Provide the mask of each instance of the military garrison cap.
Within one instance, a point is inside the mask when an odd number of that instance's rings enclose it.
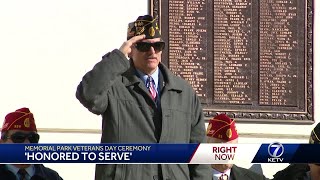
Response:
[[[128,26],[127,39],[129,39],[135,36],[141,35],[144,34],[146,35],[146,39],[150,39],[157,38],[161,37],[160,29],[159,29],[157,21],[158,18],[154,18],[150,15],[145,15],[143,16],[139,16],[136,21],[129,23]]]
[[[207,126],[207,131],[206,135],[209,137],[211,137],[223,140],[227,142],[238,138],[238,135],[235,124],[235,121],[229,117],[225,114],[219,114],[209,121],[208,128]]]
[[[33,115],[30,111],[29,109],[24,107],[24,108],[19,109],[6,115],[3,124],[1,131],[2,132],[10,130],[16,130],[33,131],[37,131],[36,125],[35,122]]]

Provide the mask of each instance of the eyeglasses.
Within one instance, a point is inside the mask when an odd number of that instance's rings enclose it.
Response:
[[[36,132],[26,133],[21,132],[17,132],[15,133],[10,136],[6,136],[3,138],[7,139],[11,139],[13,141],[11,142],[18,143],[23,143],[27,137],[27,139],[28,139],[30,143],[38,143],[40,138],[39,134],[35,133]]]
[[[153,43],[145,42],[137,42],[135,45],[135,46],[137,49],[138,50],[141,52],[145,52],[149,51],[152,46],[156,52],[162,51],[165,47],[165,42],[161,41]]]

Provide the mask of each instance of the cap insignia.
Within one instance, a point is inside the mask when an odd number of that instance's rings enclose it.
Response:
[[[229,138],[233,137],[232,136],[232,130],[229,128],[226,132],[226,136]]]
[[[30,127],[30,119],[28,118],[27,117],[24,121],[24,126],[28,128]]]

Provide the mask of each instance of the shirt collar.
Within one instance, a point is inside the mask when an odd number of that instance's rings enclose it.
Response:
[[[153,78],[156,90],[158,89],[159,73],[159,69],[158,66],[156,70],[153,74],[149,75]],[[148,75],[144,73],[137,69],[136,69],[138,74],[141,80],[142,79],[144,83],[145,85],[146,83],[146,81],[148,77]]]
[[[17,176],[18,176],[18,172],[20,168],[17,168],[16,166],[9,164],[7,164],[5,165],[8,170],[12,172]],[[33,165],[32,165],[27,168],[25,168],[26,171],[28,176],[31,177],[35,174],[35,169]]]
[[[231,169],[229,169],[226,171],[222,173],[223,172],[217,171],[217,170],[212,168],[213,176],[213,180],[218,180],[221,175],[224,174],[228,175],[228,176],[230,180]]]

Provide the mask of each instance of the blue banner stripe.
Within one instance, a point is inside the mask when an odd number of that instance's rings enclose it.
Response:
[[[279,144],[281,143],[277,144],[276,143],[274,148],[273,148],[269,146],[274,144],[262,144],[255,156],[252,162],[253,163],[320,163],[320,154],[319,156],[320,148],[320,144]],[[282,145],[283,149],[280,145],[278,144]]]
[[[0,144],[0,162],[3,163],[188,163],[195,152],[199,144]]]
[[[189,161],[187,162],[190,163],[190,162],[194,156],[200,145],[199,143],[196,148],[194,150],[191,156],[190,157]]]

